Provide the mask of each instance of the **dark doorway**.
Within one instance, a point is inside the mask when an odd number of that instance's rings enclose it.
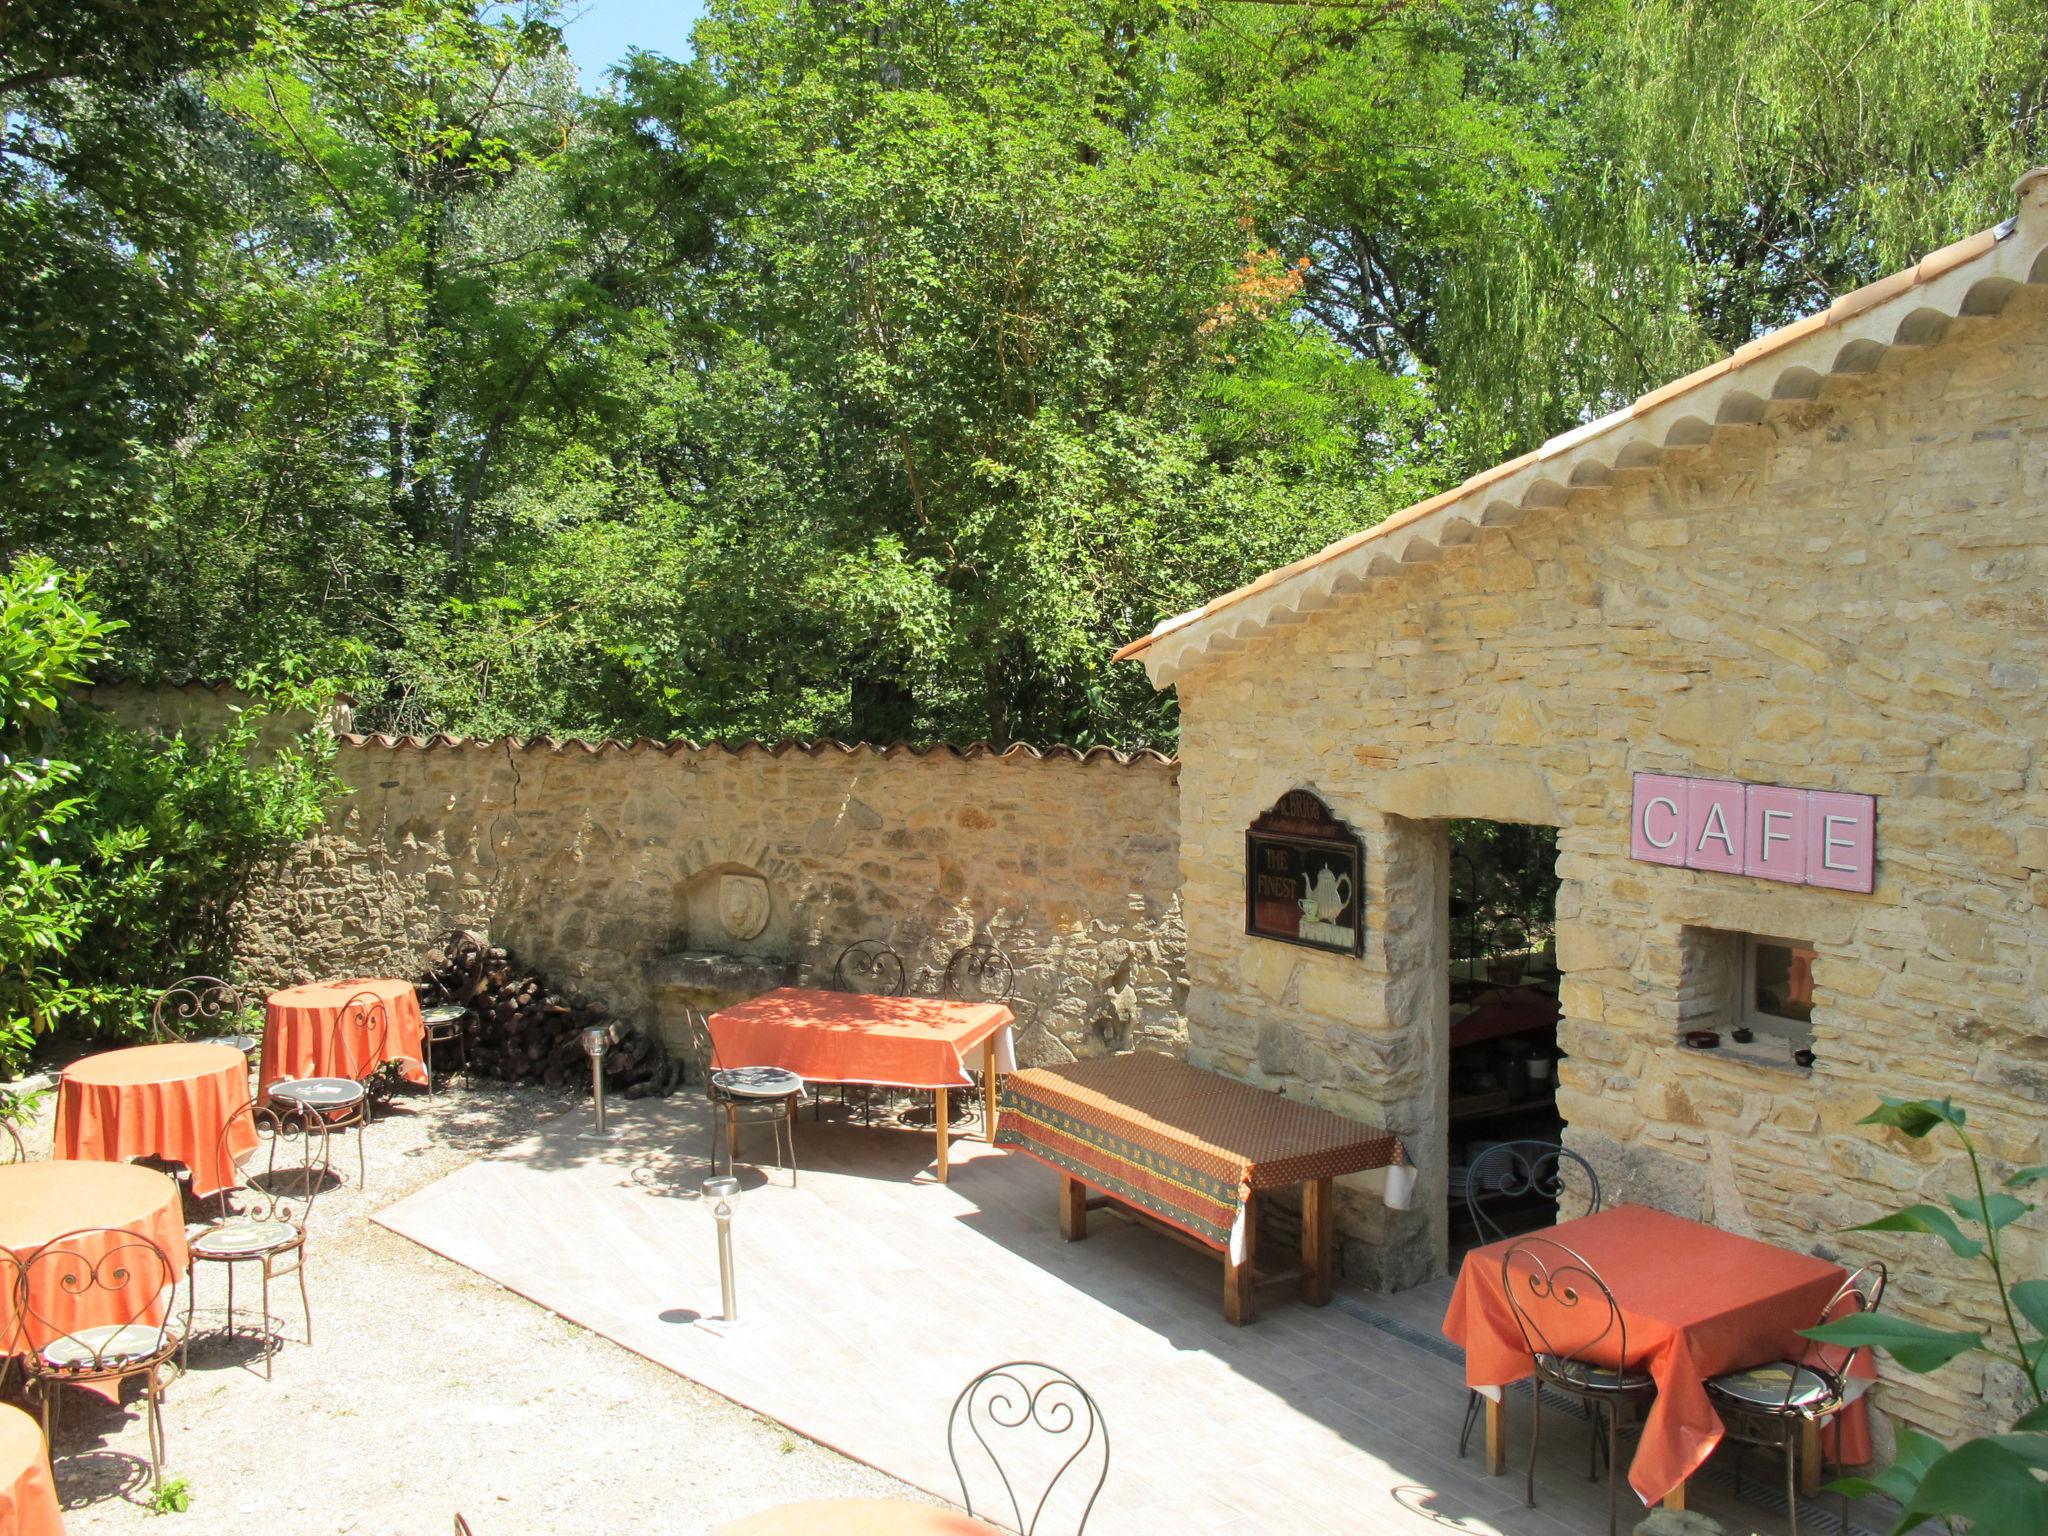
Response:
[[[1485,1176],[1475,1185],[1467,1173],[1489,1148],[1509,1141],[1559,1142],[1564,1123],[1556,1107],[1560,975],[1555,958],[1557,831],[1551,827],[1472,820],[1450,822],[1449,1224],[1451,1259],[1497,1234],[1534,1230],[1556,1221],[1556,1201],[1509,1180]]]

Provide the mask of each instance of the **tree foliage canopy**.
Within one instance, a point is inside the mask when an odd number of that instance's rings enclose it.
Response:
[[[354,677],[363,721],[391,729],[1170,741],[1171,707],[1107,654],[1157,620],[1432,492],[2006,213],[2012,179],[2044,149],[2039,9],[2017,0],[1376,0],[1308,5],[1211,0],[720,0],[682,62],[637,53],[608,81],[578,83],[545,0],[200,0],[174,9],[41,0],[0,18],[0,554],[45,554],[89,575],[115,618],[117,661],[142,676],[304,668]]]

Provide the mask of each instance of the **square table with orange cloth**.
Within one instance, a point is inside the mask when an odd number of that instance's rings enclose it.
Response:
[[[320,1077],[362,1078],[384,1062],[397,1062],[406,1080],[425,1085],[424,1026],[416,988],[411,982],[392,978],[352,978],[294,985],[266,997],[266,1020],[259,1080],[264,1089],[281,1080]],[[367,995],[381,1004],[382,1042],[368,1040],[379,1014],[366,1005],[367,1019],[346,1025],[353,1038],[337,1041],[338,1024],[350,1003]]]
[[[1000,1003],[885,996],[782,987],[715,1014],[708,1020],[719,1067],[782,1067],[812,1084],[856,1084],[934,1090],[939,1100],[937,1178],[946,1182],[949,1126],[945,1097],[950,1089],[973,1086],[968,1064],[971,1051],[981,1048],[990,1125],[1000,1076],[1015,1069],[1012,1010]]]
[[[1331,1182],[1338,1175],[1397,1165],[1404,1156],[1398,1136],[1159,1053],[1141,1052],[1020,1071],[1004,1087],[998,1145],[1027,1153],[1064,1174],[1226,1253],[1226,1313],[1232,1322],[1248,1321],[1258,1192],[1306,1184],[1304,1208],[1304,1295],[1317,1305],[1329,1298]],[[1085,1209],[1076,1209],[1071,1191],[1061,1214],[1069,1240],[1085,1234]]]
[[[55,1159],[116,1161],[154,1155],[189,1169],[193,1194],[204,1197],[236,1184],[234,1163],[223,1161],[223,1132],[229,1120],[250,1098],[247,1057],[232,1046],[195,1042],[128,1047],[83,1058],[63,1070],[59,1086],[53,1145]],[[226,1150],[238,1160],[255,1148],[258,1136],[251,1116]]]
[[[1534,1374],[1529,1351],[1502,1287],[1502,1258],[1516,1242],[1536,1237],[1561,1244],[1585,1259],[1612,1292],[1626,1325],[1630,1360],[1597,1362],[1647,1370],[1657,1387],[1629,1473],[1630,1484],[1647,1506],[1680,1488],[1717,1447],[1724,1427],[1704,1387],[1708,1378],[1772,1360],[1798,1358],[1807,1345],[1798,1332],[1818,1323],[1821,1310],[1848,1275],[1841,1266],[1649,1208],[1624,1205],[1467,1252],[1442,1329],[1466,1353],[1466,1383],[1476,1389],[1498,1388]],[[1859,1463],[1870,1459],[1866,1405],[1858,1397],[1839,1414],[1840,1462]]]
[[[13,1406],[0,1405],[0,1531],[12,1536],[62,1536],[63,1527],[44,1436],[37,1421]]]
[[[54,1240],[85,1229],[109,1229],[149,1240],[163,1251],[177,1277],[187,1273],[189,1258],[180,1191],[175,1180],[158,1170],[119,1162],[53,1160],[0,1166],[0,1246],[20,1264]],[[152,1324],[163,1320],[161,1309],[146,1306],[151,1298],[98,1289],[70,1296],[56,1282],[62,1265],[40,1270],[33,1308],[37,1326],[25,1330],[13,1279],[0,1287],[0,1334],[8,1354],[42,1348],[65,1333],[144,1315]],[[104,1235],[89,1245],[79,1241],[66,1247],[95,1263],[119,1245]],[[136,1285],[149,1283],[138,1267]]]
[[[808,1083],[856,1084],[931,1089],[972,1086],[968,1053],[1006,1031],[1014,1019],[1010,1009],[999,1003],[885,996],[783,987],[717,1013],[708,1020],[721,1066],[775,1066],[798,1074]],[[1007,1041],[998,1044],[998,1071],[1014,1071],[1014,1047]]]

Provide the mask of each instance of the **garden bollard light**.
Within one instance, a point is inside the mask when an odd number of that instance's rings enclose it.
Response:
[[[738,1178],[727,1175],[704,1180],[700,1190],[706,1199],[718,1201],[713,1213],[716,1220],[722,1304],[722,1322],[728,1325],[738,1324],[731,1226],[733,1211],[741,1192]]]
[[[581,1042],[592,1063],[595,1126],[592,1131],[581,1133],[579,1139],[610,1141],[618,1139],[618,1132],[607,1129],[603,1066],[604,1052],[617,1040],[617,1024],[587,1026],[581,1033]]]

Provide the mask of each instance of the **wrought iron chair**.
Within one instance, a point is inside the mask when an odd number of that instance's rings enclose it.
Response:
[[[799,1075],[782,1068],[758,1066],[726,1067],[719,1060],[716,1041],[704,1014],[694,1008],[685,1008],[684,1019],[692,1054],[702,1067],[707,1105],[711,1108],[710,1171],[717,1175],[719,1145],[727,1147],[727,1173],[732,1171],[733,1156],[743,1115],[762,1110],[771,1110],[778,1168],[787,1168],[794,1189],[798,1178],[794,1144],[795,1115],[806,1086]],[[787,1163],[783,1162],[784,1137],[788,1146]]]
[[[1705,1384],[1731,1441],[1784,1449],[1786,1486],[1791,1536],[1798,1534],[1797,1460],[1802,1431],[1836,1414],[1848,1401],[1847,1384],[1858,1349],[1809,1341],[1798,1359],[1773,1361],[1709,1379]],[[1878,1310],[1889,1278],[1884,1264],[1875,1261],[1849,1275],[1820,1311],[1819,1325]],[[1849,1529],[1845,1511],[1841,1529]]]
[[[424,1064],[429,1095],[437,1093],[433,1050],[436,1044],[457,1046],[462,1071],[468,1072],[467,1051],[469,1008],[457,1003],[432,1004],[422,1010]]]
[[[358,1151],[359,1185],[367,1176],[362,1132],[373,1117],[370,1083],[383,1069],[389,1016],[384,1000],[368,991],[353,998],[336,1013],[330,1059],[335,1075],[275,1082],[268,1089],[269,1100],[286,1105],[308,1135],[321,1137],[323,1171],[331,1170],[331,1137],[337,1132],[354,1129]]]
[[[884,940],[866,939],[849,945],[841,953],[834,965],[833,984],[835,990],[865,993],[878,996],[901,996],[905,989],[905,969],[901,957]]]
[[[160,1370],[180,1352],[182,1339],[168,1321],[175,1299],[176,1272],[165,1252],[149,1238],[118,1228],[83,1228],[51,1240],[20,1261],[13,1277],[18,1318],[26,1340],[47,1339],[46,1343],[24,1349],[25,1372],[41,1401],[45,1443],[51,1445],[61,1386],[122,1382],[138,1375],[145,1379],[152,1480],[160,1484],[163,1453]],[[71,1321],[83,1313],[114,1320],[77,1326]]]
[[[230,1045],[252,1059],[263,1044],[261,1036],[228,1028],[242,1017],[244,1002],[238,989],[229,982],[208,975],[183,979],[157,996],[152,1005],[150,1035],[153,1044],[189,1039],[195,1027],[222,1031],[201,1037],[201,1043]]]
[[[253,1170],[259,1158],[265,1163],[260,1178],[252,1171],[239,1189],[218,1192],[219,1215],[214,1221],[187,1233],[193,1268],[187,1284],[186,1341],[192,1336],[198,1273],[203,1262],[225,1265],[227,1294],[227,1335],[234,1333],[234,1290],[236,1265],[260,1263],[265,1375],[269,1380],[276,1337],[271,1330],[270,1284],[280,1262],[291,1258],[291,1267],[281,1273],[297,1275],[310,1347],[312,1326],[304,1263],[307,1223],[318,1185],[312,1165],[311,1134],[300,1116],[284,1117],[254,1098],[238,1109],[221,1131],[221,1164],[232,1164],[234,1133],[244,1124],[253,1124],[259,1143],[243,1167]],[[302,1193],[290,1202],[276,1185],[278,1145],[297,1140],[303,1151]]]
[[[1555,1239],[1533,1236],[1517,1240],[1501,1257],[1502,1287],[1535,1367],[1539,1388],[1534,1395],[1525,1501],[1534,1508],[1534,1475],[1540,1440],[1542,1387],[1547,1386],[1588,1405],[1598,1448],[1601,1420],[1605,1418],[1610,1502],[1610,1536],[1617,1530],[1617,1464],[1622,1410],[1641,1407],[1655,1395],[1654,1381],[1646,1372],[1630,1367],[1625,1317],[1609,1288],[1585,1258]]]
[[[1585,1158],[1555,1142],[1524,1140],[1499,1144],[1484,1151],[1467,1169],[1465,1190],[1468,1212],[1482,1245],[1504,1240],[1509,1234],[1492,1213],[1489,1200],[1536,1194],[1559,1203],[1569,1186],[1568,1171],[1584,1184],[1585,1215],[1597,1214],[1602,1206],[1601,1186],[1596,1172]],[[1458,1455],[1464,1458],[1480,1412],[1481,1400],[1478,1391],[1470,1389],[1458,1446]],[[1541,1391],[1540,1380],[1534,1390]]]
[[[1106,1480],[1110,1456],[1109,1431],[1092,1397],[1067,1373],[1040,1362],[1014,1361],[995,1366],[970,1381],[957,1398],[948,1420],[947,1446],[968,1516],[975,1516],[974,1492],[961,1461],[964,1428],[989,1462],[1011,1511],[1009,1526],[1024,1536],[1036,1536],[1050,1501],[1070,1471],[1079,1468],[1073,1494],[1055,1508],[1055,1516],[1085,1489],[1086,1497],[1072,1530],[1080,1536]],[[1026,1430],[1049,1438],[1052,1450],[1037,1460],[1054,1464],[1027,1516],[1024,1506],[1037,1475],[1019,1491],[996,1446],[1018,1444]]]
[[[989,938],[984,937],[953,951],[940,976],[940,996],[968,1002],[994,1002],[1014,1007],[1015,995],[1015,968],[1008,956]],[[985,1104],[985,1095],[977,1092],[970,1095],[969,1120],[980,1118]]]
[[[906,970],[901,956],[884,940],[864,939],[849,945],[840,953],[833,970],[833,990],[889,997],[902,996],[906,989]],[[868,1123],[871,1109],[872,1089],[862,1085],[861,1104],[863,1123]],[[823,1093],[814,1095],[814,1119],[822,1118]],[[840,1085],[840,1103],[845,1104],[846,1085]]]

